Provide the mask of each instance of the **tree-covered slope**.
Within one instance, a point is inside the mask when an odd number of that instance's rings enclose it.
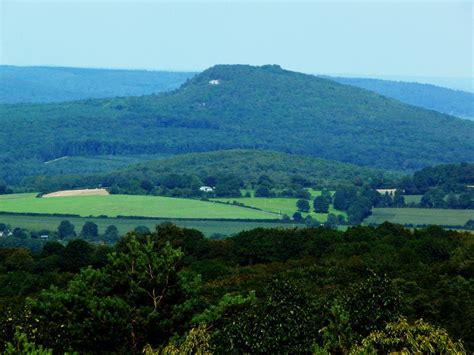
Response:
[[[53,67],[32,67],[0,66],[0,103],[11,103],[34,102],[38,103],[55,102],[94,98],[100,98],[120,96],[136,96],[155,93],[175,89],[195,73],[136,70],[89,69],[83,68]]]
[[[238,177],[245,186],[256,185],[262,175],[268,177],[275,186],[287,187],[305,180],[313,186],[328,187],[335,187],[341,185],[351,185],[355,182],[360,181],[378,184],[395,180],[401,175],[371,168],[362,167],[340,162],[269,151],[245,150],[226,150],[211,152],[185,154],[137,164],[124,169],[116,170],[109,173],[46,177],[42,176],[28,179],[25,184],[36,191],[49,191],[65,189],[103,186],[108,187],[117,186],[121,192],[130,193],[148,193],[156,186],[171,185],[182,188],[199,187],[206,184],[214,185],[223,179],[228,180],[228,177]],[[144,190],[144,180],[151,186]]]
[[[450,89],[429,84],[425,84],[409,82],[359,78],[329,77],[331,79],[343,84],[351,85],[373,91],[385,96],[393,98],[405,103],[448,114],[467,119],[474,120],[474,93]]]
[[[271,150],[317,157],[370,166],[394,169],[414,169],[437,163],[471,160],[474,155],[474,122],[407,105],[365,90],[308,75],[283,70],[277,66],[254,67],[241,65],[220,65],[211,68],[191,79],[178,90],[164,94],[139,97],[87,100],[75,102],[35,105],[0,105],[0,123],[3,128],[0,132],[0,161],[32,159],[49,160],[64,156],[111,154],[115,155],[149,153],[183,153],[237,148]]]

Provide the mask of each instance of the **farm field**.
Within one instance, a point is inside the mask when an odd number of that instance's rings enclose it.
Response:
[[[285,214],[291,217],[297,210],[296,206],[297,198],[274,198],[252,197],[244,197],[240,198],[217,198],[212,200],[223,202],[228,202],[232,204],[233,202],[242,203],[247,206],[255,207],[263,210],[280,214]],[[315,218],[321,222],[325,222],[327,219],[327,214],[316,213],[313,211],[308,214]],[[345,215],[345,213],[334,209],[331,204],[329,212],[338,215]],[[317,196],[321,192],[317,191],[310,191],[313,197]],[[303,217],[307,216],[307,213],[302,213]],[[312,205],[311,200],[309,205]]]
[[[116,195],[98,196],[78,196],[47,198],[35,198],[35,194],[16,194],[0,200],[0,212],[59,214],[76,214],[83,217],[100,216],[116,217],[121,216],[136,216],[170,218],[196,218],[211,219],[215,218],[236,219],[280,219],[279,215],[270,212],[254,210],[235,206],[189,199],[163,197],[155,196]]]
[[[364,220],[364,224],[374,223],[379,224],[385,221],[394,223],[420,225],[427,224],[452,225],[464,225],[468,219],[474,219],[474,210],[460,210],[438,209],[408,208],[373,208],[371,216]]]
[[[69,220],[75,227],[76,232],[80,232],[85,222],[90,221],[96,223],[98,226],[100,234],[104,232],[109,225],[115,225],[118,229],[120,235],[124,235],[138,226],[145,226],[153,230],[155,226],[164,222],[171,222],[181,227],[197,229],[207,236],[218,234],[229,236],[242,231],[261,227],[266,228],[278,228],[276,227],[291,228],[302,225],[277,222],[228,221],[202,220],[195,221],[170,219],[145,219],[113,218],[94,218],[72,217],[42,216],[28,216],[20,215],[2,214],[0,217],[0,223],[4,223],[9,225],[13,228],[19,227],[35,231],[47,230],[51,231],[55,231],[62,220]]]

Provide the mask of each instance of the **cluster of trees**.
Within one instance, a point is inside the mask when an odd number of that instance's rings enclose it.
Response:
[[[329,207],[332,203],[332,197],[329,191],[323,190],[321,195],[317,196],[313,201],[313,206],[314,212],[319,213],[328,213]],[[297,210],[302,212],[309,213],[311,210],[310,202],[306,199],[299,199],[296,203]]]
[[[50,231],[45,229],[33,231],[23,228],[16,227],[14,228],[9,225],[4,223],[0,223],[0,232],[3,232],[3,237],[8,239],[8,237],[25,240],[34,239],[39,239],[43,236],[45,236],[47,240],[55,240],[64,241],[73,239],[77,237],[94,242],[99,242],[114,243],[118,241],[120,237],[118,229],[115,225],[109,225],[101,235],[99,232],[99,228],[97,224],[91,221],[86,221],[79,232],[76,232],[75,225],[68,220],[62,220],[58,226],[56,231]]]
[[[471,190],[463,193],[457,194],[453,192],[446,193],[444,189],[438,188],[427,191],[427,192],[423,195],[419,204],[420,207],[429,208],[437,208],[460,209],[474,209],[474,188],[470,189]]]
[[[371,214],[372,207],[376,206],[383,197],[375,190],[365,187],[361,188],[353,187],[347,187],[336,190],[333,200],[334,209],[345,211],[347,214],[349,224],[358,224]]]
[[[40,254],[18,249],[0,249],[0,344],[6,349],[21,351],[26,347],[55,351],[175,353],[222,353],[230,350],[240,353],[310,353],[435,352],[467,353],[474,350],[472,280],[474,275],[472,235],[446,230],[436,227],[412,231],[387,223],[377,227],[355,227],[343,232],[322,228],[288,229],[254,229],[224,240],[209,240],[197,231],[164,224],[151,233],[130,233],[113,247],[95,246],[81,240],[69,242],[65,247],[58,243],[48,243]]]
[[[426,167],[414,173],[413,176],[404,177],[399,181],[398,186],[401,189],[407,194],[424,194],[432,189],[440,189],[447,194],[451,192],[456,193],[463,193],[467,191],[467,185],[474,185],[474,163],[459,163],[457,164],[446,164],[430,167]]]

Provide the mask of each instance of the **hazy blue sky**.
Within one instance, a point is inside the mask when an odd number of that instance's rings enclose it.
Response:
[[[161,69],[182,70],[201,70],[218,63],[279,64],[288,69],[313,73],[389,76],[473,77],[473,2],[438,2],[428,1],[406,2],[355,1],[349,2],[233,2],[215,1],[211,2],[117,1],[63,1],[55,2],[1,0],[1,63],[19,65],[59,65],[64,66]]]

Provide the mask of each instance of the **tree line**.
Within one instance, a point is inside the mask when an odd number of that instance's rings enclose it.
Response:
[[[23,249],[0,249],[0,337],[3,351],[20,352],[27,347],[47,351],[121,352],[150,354],[195,351],[218,353],[231,351],[253,353],[368,353],[401,351],[441,353],[446,352],[466,353],[473,350],[473,298],[472,235],[433,227],[411,231],[400,226],[385,223],[377,227],[353,227],[344,232],[323,228],[285,229],[254,229],[224,240],[208,240],[198,231],[165,224],[148,233],[131,232],[112,247],[91,244],[82,240],[71,240],[65,246],[57,242],[48,242],[41,252],[29,252]]]

